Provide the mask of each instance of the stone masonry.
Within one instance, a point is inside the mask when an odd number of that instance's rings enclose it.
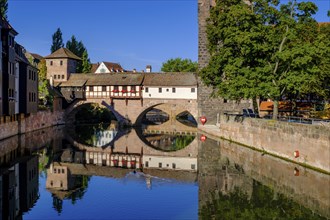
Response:
[[[212,98],[211,95],[213,89],[203,84],[200,77],[198,79],[198,108],[199,116],[206,116],[207,120],[208,120],[207,124],[216,124],[217,120],[217,115],[226,112],[241,113],[243,108],[251,108],[252,104],[249,100],[242,100],[239,104],[235,101],[231,101],[225,100],[221,98]],[[198,44],[198,59],[199,69],[205,67],[208,63],[209,59],[209,55],[207,47],[208,42],[207,39],[206,29],[207,23],[207,19],[209,15],[211,7],[215,5],[215,0],[198,0],[198,23],[199,27]]]

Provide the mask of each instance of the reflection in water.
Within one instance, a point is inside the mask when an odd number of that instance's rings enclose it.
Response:
[[[209,138],[204,142],[199,142],[192,127],[185,131],[179,126],[171,132],[164,122],[163,128],[153,126],[144,126],[142,130],[121,131],[114,127],[95,125],[87,129],[83,127],[67,129],[53,128],[7,139],[0,142],[0,207],[1,219],[20,219],[24,214],[24,219],[49,218],[75,219],[88,218],[101,218],[124,219],[130,218],[144,219],[148,218],[181,219],[214,219],[316,219],[329,218],[330,196],[329,184],[330,177],[280,160],[225,141],[215,141]],[[104,142],[111,143],[95,147],[94,142],[83,142],[94,137],[103,137],[100,132],[112,130],[113,138]],[[159,140],[168,139],[157,145],[152,143],[155,137]]]
[[[117,134],[117,129],[115,124],[95,124],[93,125],[78,125],[70,129],[68,129],[70,135],[76,140],[81,143],[91,146],[96,147],[100,147],[109,146],[116,136]]]
[[[199,154],[199,174],[198,178],[199,186],[199,215],[201,219],[312,219],[323,219],[330,217],[330,179],[329,175],[318,173],[281,160],[249,149],[230,142],[207,139],[207,141],[201,143]],[[300,170],[301,176],[297,175],[297,170]]]
[[[274,219],[327,219],[306,208],[284,195],[275,191],[269,187],[265,186],[258,182],[253,181],[252,194],[250,195],[240,188],[236,187],[228,193],[218,192],[219,193],[213,192],[210,200],[200,208],[200,218],[203,219]]]

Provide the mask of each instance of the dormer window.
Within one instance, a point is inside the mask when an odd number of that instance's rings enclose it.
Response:
[[[105,73],[107,71],[103,68],[101,68],[100,71],[100,73]]]

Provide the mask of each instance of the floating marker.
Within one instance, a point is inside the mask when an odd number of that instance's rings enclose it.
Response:
[[[201,135],[200,139],[203,143],[207,138],[205,135]]]
[[[201,116],[203,117],[200,117],[200,121],[202,124],[203,125],[207,122],[207,118],[205,116]]]
[[[299,151],[297,150],[295,151],[294,152],[294,157],[297,158],[299,157]]]

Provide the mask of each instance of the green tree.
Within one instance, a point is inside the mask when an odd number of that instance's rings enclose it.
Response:
[[[52,35],[52,39],[51,52],[52,53],[61,48],[64,47],[62,36],[62,33],[59,27],[56,32]]]
[[[7,19],[8,3],[8,0],[0,0],[0,9],[1,17],[5,17],[3,18]]]
[[[197,62],[193,62],[189,59],[186,59],[176,58],[174,59],[170,59],[163,63],[161,69],[161,71],[166,72],[193,72],[197,71],[198,66]]]
[[[38,75],[38,87],[39,97],[42,99],[49,101],[49,87],[49,83],[47,79],[47,69],[46,62],[44,59],[40,61],[38,65],[39,72]]]
[[[90,73],[91,68],[91,64],[89,59],[88,56],[87,50],[85,50],[82,57],[82,73]]]
[[[84,45],[82,41],[79,41],[79,43],[74,35],[72,35],[71,39],[67,41],[66,46],[67,50],[68,49],[76,55],[81,58],[83,58],[84,52],[86,51],[87,56],[86,61],[87,59],[89,63],[89,60],[87,50]],[[77,66],[76,71],[77,72],[79,73],[84,72],[83,68],[83,60],[82,62],[78,62]]]
[[[298,3],[294,0],[290,0],[288,4],[279,5],[279,1],[265,0],[255,0],[248,4],[241,0],[227,0],[225,1],[217,1],[216,7],[212,8],[207,29],[207,34],[209,42],[210,61],[208,66],[200,71],[200,75],[206,84],[214,87],[216,94],[225,98],[238,100],[245,98],[266,97],[274,100],[273,117],[277,119],[278,111],[278,103],[281,98],[289,94],[298,94],[307,92],[306,87],[311,79],[320,82],[320,77],[321,70],[319,64],[323,56],[327,55],[320,49],[325,47],[317,39],[317,22],[310,16],[316,13],[317,6],[310,2],[304,2]]]

